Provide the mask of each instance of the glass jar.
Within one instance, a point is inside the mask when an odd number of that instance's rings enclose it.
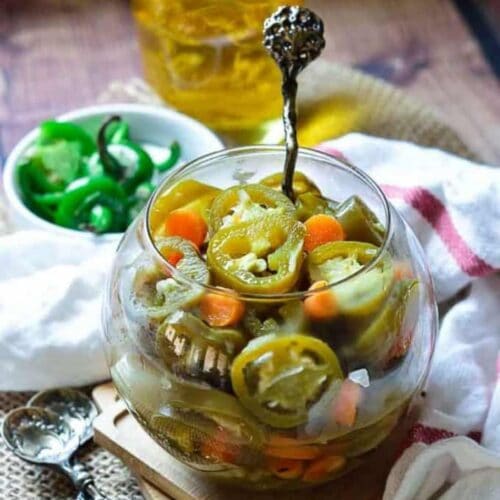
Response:
[[[174,267],[164,251],[153,241],[152,224],[158,204],[167,191],[180,180],[191,179],[224,189],[237,184],[255,183],[282,170],[285,149],[276,145],[232,149],[204,156],[172,172],[153,195],[148,207],[127,230],[119,246],[105,297],[103,313],[107,355],[113,381],[135,418],[168,453],[207,476],[254,488],[298,488],[336,479],[363,463],[377,460],[377,452],[404,427],[412,400],[423,384],[429,367],[437,327],[436,308],[431,281],[421,247],[409,227],[389,203],[378,186],[362,171],[326,154],[302,148],[299,153],[296,169],[317,185],[342,218],[339,202],[355,195],[364,202],[384,230],[377,245],[350,241],[339,245],[361,261],[347,277],[325,284],[321,289],[305,291],[274,289],[262,293],[238,291],[237,296],[244,315],[232,328],[215,328],[204,322],[199,306],[206,294],[235,298],[235,290],[216,286],[220,270],[212,266],[210,281],[206,264],[194,251],[188,273]],[[323,308],[313,319],[304,315],[305,301],[326,291],[334,293],[340,313],[329,315],[329,301],[319,301]],[[246,226],[246,231],[236,245],[241,253],[242,241],[261,238]],[[290,267],[301,256],[290,251],[285,257]],[[277,230],[284,221],[278,215],[268,231]],[[290,237],[285,226],[282,238]],[[186,295],[179,302],[179,289]]]
[[[281,108],[280,74],[272,58],[267,55],[262,43],[263,20],[282,4],[278,0],[132,0],[132,10],[135,19],[146,79],[164,100],[177,109],[198,119],[219,131],[231,132],[255,129],[267,122],[279,117]]]

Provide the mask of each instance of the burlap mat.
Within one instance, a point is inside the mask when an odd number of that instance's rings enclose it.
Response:
[[[411,141],[426,146],[437,147],[459,155],[474,158],[475,156],[451,128],[436,116],[434,112],[409,98],[393,87],[356,71],[336,65],[316,64],[303,78],[301,98],[301,126],[300,135],[303,145],[312,145],[323,140],[352,131],[358,131],[374,135]],[[4,443],[0,439],[0,500],[59,500],[73,498],[73,491],[68,481],[52,470],[28,464],[17,458],[7,450]],[[96,480],[97,485],[111,499],[121,500],[142,498],[135,479],[119,460],[100,448],[90,444],[80,455],[82,461],[87,464]],[[134,79],[127,82],[113,82],[99,98],[98,102],[137,102],[161,105],[161,101],[141,79]],[[10,410],[25,403],[31,395],[27,393],[0,393],[0,420]],[[3,202],[0,193],[0,233],[6,231]]]

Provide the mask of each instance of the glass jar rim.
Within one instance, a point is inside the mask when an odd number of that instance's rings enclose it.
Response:
[[[241,157],[263,152],[274,153],[285,153],[285,147],[278,145],[251,145],[220,150],[203,155],[174,170],[164,178],[147,204],[144,220],[146,239],[146,243],[166,268],[172,278],[185,284],[197,286],[209,292],[223,295],[237,293],[240,299],[257,302],[298,300],[334,288],[368,272],[380,262],[386,252],[393,231],[390,206],[387,198],[378,184],[366,173],[346,160],[338,158],[327,153],[309,148],[299,148],[298,156],[327,162],[334,166],[352,174],[376,193],[382,204],[385,216],[386,228],[384,238],[373,259],[355,272],[343,278],[313,290],[295,291],[269,294],[240,292],[227,288],[200,283],[182,273],[163,256],[155,244],[149,223],[151,210],[158,197],[163,191],[164,186],[173,182],[178,178],[183,178],[186,172],[227,157]]]

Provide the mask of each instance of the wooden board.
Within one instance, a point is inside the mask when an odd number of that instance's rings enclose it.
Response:
[[[100,411],[107,414],[108,410],[115,414],[115,411],[119,412],[122,404],[116,391],[112,383],[108,383],[99,386],[94,389],[92,393],[93,398]],[[171,500],[172,497],[169,497],[166,493],[162,493],[160,490],[143,478],[140,474],[135,474],[140,488],[146,500]],[[117,405],[117,410],[113,409],[114,405]],[[95,431],[96,436],[99,436],[99,432]],[[146,439],[150,439],[149,436],[145,435]],[[104,422],[109,422],[106,418]],[[94,439],[98,441],[99,437]],[[99,421],[95,423],[99,425]]]
[[[323,16],[326,24],[327,47],[324,59],[352,65],[388,80],[437,110],[486,161],[500,164],[500,85],[485,60],[476,41],[455,7],[453,0],[309,0],[308,4]],[[127,0],[107,0],[101,3],[84,0],[1,0],[0,5],[0,160],[30,128],[46,117],[94,102],[113,80],[124,80],[141,74],[139,55]]]
[[[291,492],[275,493],[258,493],[225,486],[209,481],[193,470],[186,467],[166,453],[140,426],[128,412],[123,402],[119,399],[112,384],[105,384],[94,389],[93,396],[102,411],[94,422],[94,441],[120,458],[140,479],[140,486],[147,500],[163,500],[167,499],[186,500],[214,500],[238,498],[240,500],[289,500]],[[313,489],[315,500],[331,500],[333,490],[336,500],[376,500],[382,497],[386,476],[395,458],[395,449],[399,449],[401,441],[408,429],[401,427],[391,440],[378,448],[372,461],[333,483]],[[295,500],[307,500],[310,496],[310,490],[292,493]]]

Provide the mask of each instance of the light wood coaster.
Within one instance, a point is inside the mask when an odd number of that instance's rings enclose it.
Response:
[[[263,493],[224,486],[208,480],[193,470],[183,465],[162,449],[141,427],[129,413],[124,403],[118,396],[113,384],[109,383],[95,388],[93,392],[94,399],[101,410],[101,414],[94,421],[94,441],[120,458],[138,477],[140,488],[147,500],[248,500],[305,500],[312,497],[316,500],[372,500],[381,499],[387,473],[391,464],[394,460],[394,448],[404,430],[377,450],[377,458],[336,481],[317,488],[293,492],[271,493]]]

